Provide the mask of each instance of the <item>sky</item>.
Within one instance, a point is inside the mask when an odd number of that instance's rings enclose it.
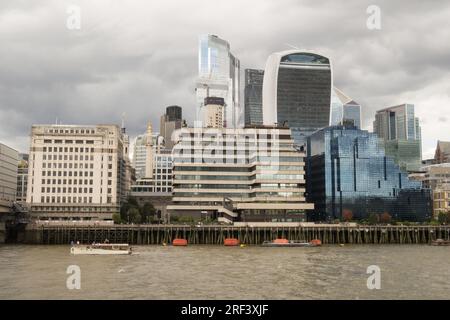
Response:
[[[199,34],[215,34],[229,42],[233,53],[241,61],[241,68],[264,68],[267,57],[272,53],[297,47],[321,53],[332,60],[335,86],[362,105],[363,128],[371,131],[375,110],[403,103],[413,103],[422,126],[423,158],[433,157],[437,140],[450,140],[450,1],[404,1],[350,0],[343,2],[327,0],[283,0],[261,1],[229,0],[225,1],[207,0],[127,0],[69,0],[1,0],[0,6],[0,141],[22,152],[28,152],[31,124],[92,124],[121,123],[123,115],[130,137],[143,133],[149,120],[157,130],[166,106],[177,104],[183,107],[183,115],[191,125],[194,121],[198,39]],[[366,11],[371,4],[380,8],[380,29],[369,29],[366,22],[373,14]],[[67,28],[67,22],[73,13],[67,10],[73,6],[80,7],[80,29]]]

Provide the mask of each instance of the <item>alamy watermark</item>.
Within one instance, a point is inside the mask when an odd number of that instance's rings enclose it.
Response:
[[[66,274],[70,274],[66,281],[66,286],[68,290],[75,290],[73,289],[80,290],[81,288],[81,268],[77,265],[69,265],[66,270]]]
[[[66,25],[67,29],[72,30],[80,30],[81,28],[81,7],[76,5],[71,5],[67,7],[66,12],[68,15],[66,22]]]
[[[367,267],[366,273],[370,275],[367,280],[367,288],[370,290],[377,289],[377,290],[381,289],[381,270],[379,266],[375,265],[371,265]]]
[[[366,25],[369,30],[380,30],[381,28],[381,10],[379,6],[375,5],[369,5],[366,10],[366,13],[369,14],[369,15],[366,21]]]

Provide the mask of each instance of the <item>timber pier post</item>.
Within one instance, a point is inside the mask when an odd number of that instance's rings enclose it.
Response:
[[[176,238],[182,238],[187,239],[189,244],[222,245],[226,238],[237,238],[242,243],[249,245],[258,245],[265,241],[269,241],[279,238],[286,238],[290,240],[305,241],[310,241],[314,239],[320,239],[323,244],[428,244],[433,240],[439,239],[450,240],[450,226],[345,226],[341,225],[331,226],[316,225],[312,226],[253,226],[204,225],[200,226],[184,225],[102,225],[90,226],[58,225],[38,225],[30,224],[24,231],[21,242],[31,244],[70,244],[73,240],[81,243],[104,242],[107,238],[110,242],[119,243],[127,243],[137,245],[160,245],[164,243],[169,244]]]

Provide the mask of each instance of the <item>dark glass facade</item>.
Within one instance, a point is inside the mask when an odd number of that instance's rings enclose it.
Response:
[[[245,125],[263,125],[262,100],[262,92],[263,86],[264,70],[246,69],[245,72],[244,107],[245,105]]]
[[[166,109],[166,121],[173,121],[182,120],[182,108],[179,106],[173,105],[175,106],[168,106]]]
[[[297,145],[302,145],[306,143],[306,137],[317,130],[328,126],[330,122],[331,78],[331,69],[327,58],[312,54],[294,54],[282,57],[278,73],[277,94],[277,117],[279,125],[287,124],[291,129],[294,140]]]
[[[354,218],[359,219],[366,218],[372,213],[376,214],[389,213],[393,219],[404,221],[421,221],[428,220],[432,213],[430,189],[423,189],[420,182],[409,180],[406,172],[401,170],[392,158],[385,155],[384,147],[376,134],[361,130],[353,126],[334,126],[325,128],[316,132],[308,138],[307,177],[307,197],[309,202],[314,202],[315,206],[314,213],[310,216],[311,220],[327,220],[340,219],[344,210],[348,210],[352,212]]]

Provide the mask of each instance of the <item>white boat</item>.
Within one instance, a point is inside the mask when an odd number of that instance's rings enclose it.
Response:
[[[127,244],[119,244],[99,243],[95,243],[91,245],[73,245],[70,250],[71,254],[78,255],[82,255],[80,254],[87,255],[127,255],[132,253],[132,248]]]

